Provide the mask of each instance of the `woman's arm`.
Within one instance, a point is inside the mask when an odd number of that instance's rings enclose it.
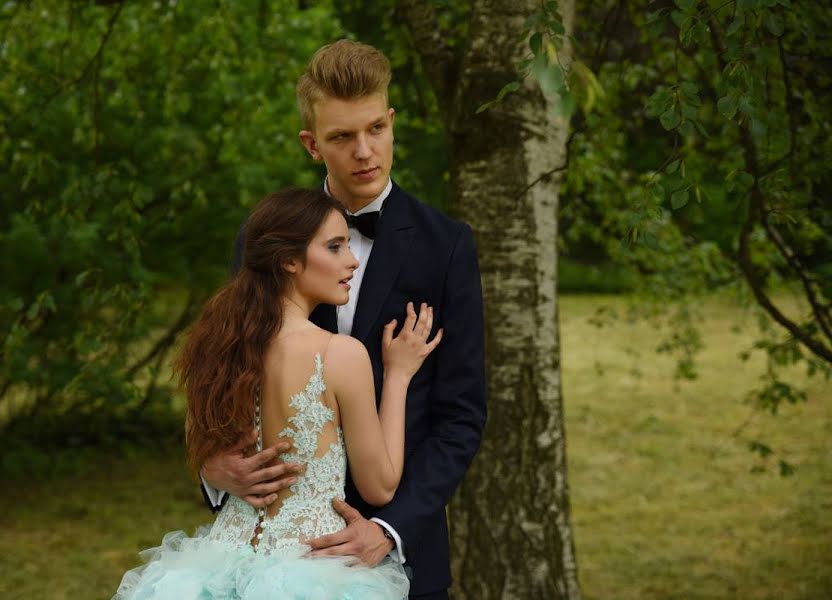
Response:
[[[371,363],[366,349],[361,342],[348,336],[335,336],[328,351],[326,371],[338,403],[347,454],[351,469],[352,478],[361,496],[371,505],[382,506],[392,499],[401,478],[404,459],[405,407],[408,384],[427,356],[441,340],[441,331],[429,344],[426,340],[432,326],[432,309],[423,305],[418,320],[413,306],[409,303],[407,319],[398,337],[393,338],[394,320],[386,326],[382,340],[385,364],[385,369],[381,400],[377,412],[376,407]]]

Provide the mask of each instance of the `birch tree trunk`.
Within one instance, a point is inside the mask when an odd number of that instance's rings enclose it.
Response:
[[[452,211],[475,230],[485,300],[487,380],[489,416],[482,447],[451,505],[450,516],[455,599],[578,599],[580,595],[570,521],[561,383],[557,293],[557,223],[559,186],[565,166],[568,122],[558,117],[532,81],[481,115],[474,115],[479,104],[492,99],[504,84],[516,78],[516,63],[523,57],[525,42],[519,38],[526,18],[540,5],[535,0],[473,0],[465,55],[456,57],[444,43],[431,2],[401,1],[398,7],[437,96],[450,138]],[[566,30],[571,33],[575,0],[558,1]],[[564,48],[560,61],[570,61],[570,49]]]

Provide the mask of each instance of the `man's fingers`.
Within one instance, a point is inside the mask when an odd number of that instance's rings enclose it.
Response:
[[[243,500],[253,507],[258,509],[267,507],[274,502],[277,498],[277,494],[271,494],[267,496],[261,496],[252,494],[243,497]]]
[[[277,442],[277,443],[251,456],[246,459],[251,467],[254,469],[261,468],[267,465],[278,457],[278,455],[287,452],[291,449],[291,443],[285,440]]]
[[[337,498],[335,498],[332,503],[333,507],[345,520],[348,524],[357,519],[363,518],[358,510],[352,507],[344,501]]]
[[[298,480],[294,477],[285,477],[274,481],[265,481],[251,486],[248,490],[252,495],[261,496],[274,493],[284,489],[288,488]]]
[[[258,483],[283,479],[294,476],[304,470],[304,466],[297,463],[282,463],[261,469],[252,473],[252,478],[254,483]]]
[[[344,544],[348,542],[352,541],[352,536],[348,529],[346,528],[337,532],[319,537],[308,542],[309,546],[314,550],[318,550]]]
[[[277,457],[278,451],[273,445],[272,447],[266,448],[245,459],[249,469],[253,470],[264,467]]]
[[[326,547],[324,548],[314,550],[308,555],[312,557],[333,556],[354,556],[358,550],[353,544],[347,543]]]

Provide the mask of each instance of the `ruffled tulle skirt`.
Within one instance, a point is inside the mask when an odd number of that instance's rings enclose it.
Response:
[[[352,560],[344,557],[309,558],[303,556],[304,548],[298,548],[296,552],[257,553],[249,546],[233,549],[205,536],[207,529],[190,538],[182,531],[167,533],[161,546],[141,552],[146,564],[125,574],[113,600],[273,600],[280,599],[303,600],[383,600],[407,598],[409,583],[402,567],[387,556],[377,567],[350,566]]]

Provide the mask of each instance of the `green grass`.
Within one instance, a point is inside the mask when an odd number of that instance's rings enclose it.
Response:
[[[587,321],[601,304],[612,304],[620,315],[626,312],[624,299],[567,297],[562,300],[563,377],[574,532],[581,585],[586,599],[685,598],[811,599],[832,598],[832,426],[831,383],[791,373],[793,382],[807,384],[808,403],[783,408],[777,417],[756,413],[744,429],[751,408],[740,401],[765,369],[761,357],[743,363],[737,355],[751,343],[754,332],[732,333],[740,311],[725,301],[709,300],[702,324],[705,349],[699,357],[699,379],[692,381],[673,381],[673,359],[653,352],[666,329],[621,318],[599,330]],[[766,442],[780,455],[762,461],[746,449],[753,438]],[[781,478],[776,469],[780,457],[796,467],[795,475]],[[750,473],[753,466],[766,467],[763,473]]]
[[[830,383],[793,374],[794,381],[807,383],[808,403],[784,408],[778,417],[756,415],[737,437],[734,433],[751,413],[741,400],[765,368],[760,360],[740,361],[736,355],[753,341],[753,331],[731,332],[740,312],[727,301],[709,300],[702,324],[706,348],[699,357],[699,380],[674,382],[672,358],[654,353],[664,330],[654,323],[629,322],[622,316],[600,330],[588,322],[600,305],[613,305],[623,316],[628,300],[612,297],[570,296],[562,299],[563,374],[574,532],[583,596],[588,599],[817,599],[832,598],[832,401]],[[125,569],[138,565],[137,550],[157,545],[165,532],[179,528],[189,531],[211,519],[185,470],[181,452],[148,452],[99,456],[74,476],[43,481],[1,481],[4,503],[0,518],[0,599],[109,599]],[[746,449],[749,439],[764,440],[779,454],[763,463]],[[776,471],[778,457],[796,466],[795,475],[781,478]],[[764,473],[750,473],[755,464],[767,467]]]

